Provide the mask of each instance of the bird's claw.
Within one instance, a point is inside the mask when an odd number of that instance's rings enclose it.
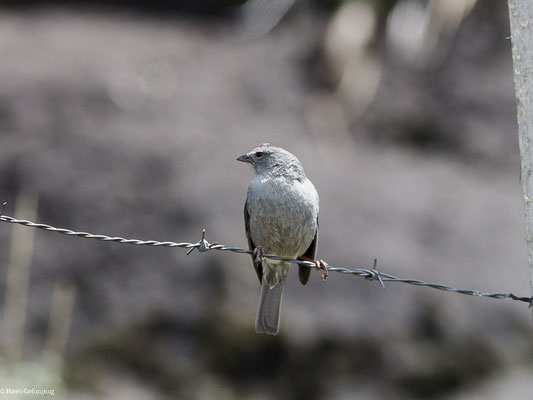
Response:
[[[265,251],[263,247],[259,246],[259,247],[254,248],[253,253],[253,257],[256,264],[257,265],[261,265],[263,257],[264,257],[265,253]]]
[[[315,264],[315,268],[318,272],[320,275],[322,280],[325,282],[327,281],[328,273],[328,264],[323,260],[316,260],[312,258],[310,258],[304,255],[299,258],[299,260],[310,262],[314,264]]]
[[[320,275],[322,280],[325,282],[327,281],[328,273],[328,264],[323,260],[314,260],[313,262],[315,263],[316,267],[317,270]]]

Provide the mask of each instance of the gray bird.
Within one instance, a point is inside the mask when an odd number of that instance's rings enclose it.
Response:
[[[276,335],[279,331],[281,302],[287,273],[290,266],[288,262],[263,258],[264,254],[275,254],[279,256],[314,262],[324,281],[327,277],[327,264],[321,260],[315,260],[318,238],[319,197],[311,181],[306,178],[302,165],[294,155],[283,149],[267,144],[263,144],[248,153],[242,155],[236,160],[249,163],[254,167],[255,175],[249,186],[244,210],[245,228],[249,247],[253,252],[251,259],[261,285],[261,291],[255,324],[256,332]],[[299,265],[299,280],[304,285],[308,282],[311,269],[305,266]]]

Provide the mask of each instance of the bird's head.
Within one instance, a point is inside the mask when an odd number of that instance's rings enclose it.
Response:
[[[298,159],[291,153],[281,148],[265,143],[252,150],[249,152],[242,155],[237,158],[238,161],[250,163],[254,168],[256,174],[267,176],[284,176],[295,179],[301,180],[305,179],[305,174],[302,166]]]

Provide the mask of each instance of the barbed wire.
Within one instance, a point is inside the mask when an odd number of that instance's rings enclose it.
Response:
[[[218,242],[210,243],[205,239],[206,233],[204,228],[201,239],[195,243],[150,240],[128,239],[116,236],[111,236],[73,231],[69,229],[53,227],[51,225],[13,218],[2,214],[4,206],[0,212],[0,222],[6,222],[77,237],[117,243],[144,246],[167,247],[175,247],[188,249],[187,256],[195,249],[201,252],[212,250],[229,251],[244,254],[253,254],[251,250],[244,249],[239,247],[222,245]],[[379,271],[376,268],[377,260],[374,260],[374,264],[372,268],[357,268],[353,269],[344,267],[329,266],[327,271],[358,276],[374,281],[377,280],[385,289],[385,282],[397,282],[411,285],[427,287],[443,291],[478,297],[485,297],[497,299],[511,299],[517,301],[529,303],[530,308],[533,304],[533,297],[519,296],[512,293],[485,292],[469,289],[462,289],[436,283],[422,281],[414,279],[400,278],[390,274]],[[280,260],[305,266],[316,269],[316,265],[312,262],[278,256],[273,254],[265,254],[264,257],[269,259]]]

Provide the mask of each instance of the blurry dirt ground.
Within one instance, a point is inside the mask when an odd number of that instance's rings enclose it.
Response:
[[[362,119],[350,119],[350,111],[328,86],[309,85],[320,61],[320,43],[325,17],[297,10],[269,35],[253,41],[242,40],[225,20],[180,18],[158,19],[120,13],[38,10],[0,14],[0,199],[14,205],[18,192],[34,192],[39,194],[38,221],[77,230],[144,239],[196,241],[205,227],[208,240],[245,247],[242,207],[252,171],[234,159],[264,141],[284,147],[299,156],[321,199],[319,256],[335,266],[370,267],[376,257],[379,269],[397,275],[479,290],[529,293],[510,51],[504,22],[496,31],[497,40],[464,49],[493,19],[485,1],[465,23],[448,58],[439,70],[420,74],[389,64],[383,55],[384,77],[376,98]],[[326,285],[314,274],[308,287],[299,286],[293,270],[284,298],[281,334],[275,338],[255,335],[253,325],[259,286],[246,256],[229,253],[194,253],[187,257],[183,250],[118,245],[36,232],[29,302],[29,359],[44,340],[52,287],[56,281],[74,282],[77,294],[66,361],[67,399],[118,398],[381,399],[441,398],[446,399],[509,398],[526,399],[533,365],[531,312],[524,303],[469,297],[391,283],[384,290],[374,281],[332,273]],[[11,226],[0,228],[0,262],[7,265]],[[433,127],[438,140],[431,146]]]

